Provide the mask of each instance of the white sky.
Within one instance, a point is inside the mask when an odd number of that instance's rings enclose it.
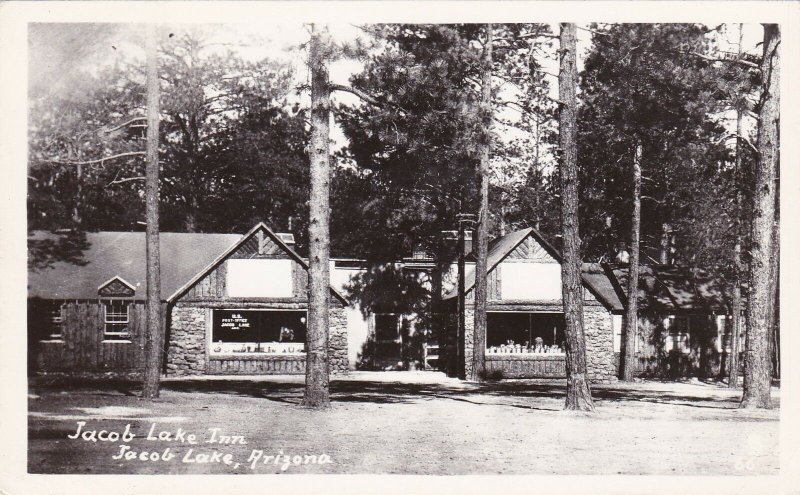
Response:
[[[56,79],[64,77],[76,68],[91,68],[128,57],[141,58],[142,52],[138,26],[121,24],[113,25],[56,25],[47,26],[44,39],[30,45],[30,76],[33,84],[41,83],[43,78],[52,90],[80,91],[79,81],[65,79],[70,82],[63,89]],[[287,62],[293,67],[297,85],[309,84],[305,45],[309,38],[308,27],[300,23],[258,24],[234,24],[202,25],[213,33],[210,41],[227,44],[220,48],[236,50],[244,59],[255,61],[266,57]],[[332,82],[346,85],[351,75],[361,70],[362,64],[359,60],[341,59],[330,64],[330,74]],[[332,38],[341,43],[350,43],[367,35],[353,25],[344,23],[332,23],[327,25]],[[762,27],[757,24],[745,24],[743,30],[743,46],[745,51],[759,54],[761,49],[757,45],[762,37]],[[582,29],[578,29],[578,70],[582,70],[585,56],[590,48],[591,33]],[[722,48],[735,52],[738,39],[738,27],[732,24],[719,37]],[[336,121],[331,124],[332,149],[337,150],[346,145],[346,140]],[[350,93],[335,92],[332,97],[336,103],[357,104],[359,99]],[[558,70],[558,63],[553,53],[552,58],[539,60],[546,71],[555,74]],[[520,133],[507,128],[498,132],[504,140],[519,137]],[[545,76],[549,79],[551,97],[557,98],[557,86],[555,77]],[[196,28],[198,24],[184,26],[175,25],[164,28],[176,33],[189,26]],[[307,106],[309,97],[306,92],[300,96],[300,103]],[[514,118],[514,110],[508,110],[504,117]],[[558,26],[552,23],[551,32],[558,33]],[[545,151],[544,161],[552,160]],[[729,126],[733,116],[727,115]],[[755,122],[746,122],[748,128]],[[92,37],[85,33],[94,33]]]

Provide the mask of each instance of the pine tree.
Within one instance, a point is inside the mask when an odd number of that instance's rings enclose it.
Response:
[[[778,162],[778,143],[780,63],[779,51],[780,29],[777,24],[764,24],[763,56],[761,66],[762,88],[758,125],[758,143],[759,155],[757,164],[752,227],[752,242],[747,313],[743,391],[741,406],[747,408],[771,408],[770,392],[772,371],[770,349],[772,313],[775,305],[774,274],[773,270],[776,208],[776,182]]]
[[[307,332],[306,383],[302,405],[312,408],[325,408],[329,406],[329,370],[328,345],[330,289],[329,256],[330,237],[329,232],[330,159],[329,150],[330,89],[327,62],[323,37],[327,30],[312,23],[309,50],[309,67],[311,74],[311,127],[310,152],[311,174],[309,221],[309,302]]]
[[[489,183],[491,144],[491,130],[493,118],[492,105],[492,69],[493,27],[491,23],[485,26],[486,35],[483,50],[481,97],[482,129],[479,153],[479,163],[477,176],[479,203],[474,242],[476,259],[475,268],[473,356],[471,370],[471,381],[483,381],[485,373],[485,355],[487,320],[487,274],[488,252]]]
[[[157,47],[157,33],[155,24],[148,24],[146,36],[147,70],[146,78],[147,100],[147,134],[145,194],[146,208],[146,281],[147,285],[146,304],[146,332],[144,377],[142,397],[152,399],[159,397],[159,383],[163,359],[164,335],[164,322],[161,309],[161,292],[159,226],[159,96],[158,58]]]
[[[559,112],[559,138],[560,158],[559,169],[562,204],[562,244],[563,261],[561,267],[563,304],[565,319],[567,388],[565,409],[593,411],[594,407],[587,378],[586,349],[583,321],[583,288],[581,276],[581,254],[578,215],[578,205],[576,119],[577,110],[576,91],[577,70],[576,65],[576,26],[572,23],[561,23],[560,28],[560,41],[559,98],[561,106]]]

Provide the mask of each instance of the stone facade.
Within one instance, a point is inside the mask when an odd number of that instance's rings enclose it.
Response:
[[[166,371],[168,375],[178,376],[212,374],[305,374],[305,360],[303,356],[288,356],[274,355],[209,358],[207,350],[206,337],[211,316],[210,309],[197,305],[189,305],[178,303],[172,308],[167,357]],[[335,374],[348,373],[347,319],[343,307],[331,307],[329,314],[330,324],[329,345],[330,373]]]
[[[594,304],[585,304],[583,321],[586,344],[587,378],[593,382],[607,383],[617,381],[613,343],[612,313],[602,306]]]
[[[343,373],[347,373],[349,368],[348,357],[348,322],[344,307],[336,307],[329,310],[329,366],[331,374]]]
[[[466,307],[465,310],[464,337],[465,341],[464,347],[465,369],[465,377],[470,378],[472,370],[474,335],[474,309],[471,307]]]
[[[587,377],[591,382],[600,383],[609,383],[617,380],[613,344],[612,316],[610,311],[598,303],[592,300],[594,296],[590,296],[584,304],[584,327],[586,343]],[[473,353],[474,331],[474,309],[469,307],[465,311],[465,369],[467,378],[471,375]]]
[[[209,310],[201,307],[176,304],[171,311],[171,323],[168,335],[169,340],[168,345],[166,370],[168,375],[200,375],[205,373],[207,351],[206,340],[207,318]]]

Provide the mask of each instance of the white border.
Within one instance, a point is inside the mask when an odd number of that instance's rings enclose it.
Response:
[[[798,130],[797,78],[799,57],[798,26],[800,15],[797,2],[549,2],[328,2],[175,2],[0,2],[0,147],[0,161],[6,172],[0,187],[0,228],[4,283],[0,285],[0,317],[8,339],[0,348],[0,372],[5,400],[0,403],[2,446],[0,450],[0,492],[12,494],[161,493],[165,490],[191,490],[197,493],[333,493],[436,494],[536,493],[797,493],[800,488],[798,417],[798,364],[793,358],[800,343],[797,332],[787,331],[782,334],[781,476],[712,477],[708,476],[502,476],[459,476],[434,478],[419,476],[340,476],[318,475],[223,477],[216,476],[26,475],[26,379],[24,370],[24,314],[26,287],[25,165],[26,161],[26,22],[112,22],[308,22],[579,22],[602,21],[629,22],[777,22],[782,24],[782,150],[782,299],[794,303],[800,295],[796,279],[797,199],[800,180],[798,145],[794,139]],[[793,329],[800,318],[798,304],[782,304],[782,320],[785,329]]]

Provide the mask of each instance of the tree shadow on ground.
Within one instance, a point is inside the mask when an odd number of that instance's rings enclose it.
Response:
[[[557,411],[562,408],[560,403],[551,407],[537,407],[565,399],[565,388],[563,384],[550,382],[506,381],[477,384],[473,383],[460,383],[456,386],[437,383],[412,383],[390,382],[366,379],[331,381],[331,398],[332,402],[386,404],[409,403],[438,399],[448,399],[480,405],[500,405],[530,409]],[[232,378],[222,379],[187,379],[162,381],[162,390],[183,393],[196,393],[243,396],[264,399],[289,404],[299,404],[302,400],[304,385],[296,382],[292,383]],[[593,388],[592,395],[599,402],[607,401],[613,403],[635,402],[661,404],[709,409],[735,409],[738,405],[738,397],[707,393],[707,385],[699,385],[697,395],[626,385],[620,386],[605,385]],[[59,379],[31,379],[31,389],[33,393],[49,389],[81,391],[99,395],[138,395],[141,386],[139,382],[121,379],[108,380],[63,377]],[[543,404],[510,403],[501,401],[513,398],[522,399],[550,399]]]

